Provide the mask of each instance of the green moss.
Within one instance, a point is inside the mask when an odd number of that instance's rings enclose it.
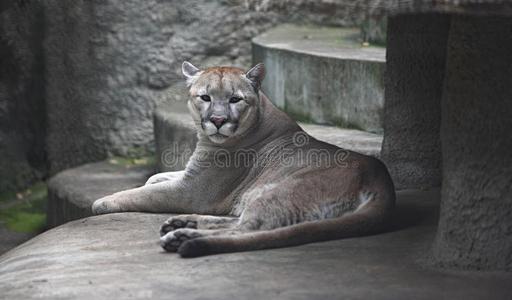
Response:
[[[153,156],[149,157],[126,157],[114,156],[116,157],[111,157],[108,161],[110,164],[123,166],[127,167],[140,166],[150,166],[155,165],[156,161],[154,157]]]
[[[370,46],[377,47],[386,47],[387,25],[387,18],[383,17],[379,18],[369,18],[363,21],[361,25],[360,24],[362,42],[369,42]]]
[[[12,214],[6,218],[6,227],[10,230],[18,232],[35,233],[41,232],[46,226],[46,213],[29,213],[20,211],[14,214]]]
[[[143,158],[149,156],[150,154],[146,148],[138,146],[136,146],[129,148],[126,152],[126,158],[132,158],[134,159],[139,158]]]
[[[309,116],[300,112],[294,111],[286,107],[285,111],[291,118],[298,122],[306,123],[311,124],[318,124],[312,120]],[[361,127],[356,124],[350,123],[340,119],[338,119],[333,122],[333,124],[322,124],[325,125],[333,125],[340,128],[350,129],[354,129],[364,131]]]
[[[313,120],[307,115],[300,112],[294,111],[288,108],[285,108],[285,112],[293,119],[298,122],[309,123],[313,123]]]
[[[341,128],[349,129],[353,129],[358,130],[365,131],[365,130],[356,124],[351,123],[340,119],[336,119],[334,123],[334,126]]]
[[[46,225],[47,188],[45,183],[39,182],[27,189],[13,194],[6,194],[2,195],[2,208],[0,211],[0,222],[2,223],[10,230],[21,232],[28,232],[37,233],[43,231]]]

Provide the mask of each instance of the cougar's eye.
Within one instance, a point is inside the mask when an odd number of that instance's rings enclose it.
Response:
[[[208,102],[212,101],[211,100],[210,96],[206,95],[201,95],[200,97],[203,101]]]
[[[229,101],[231,103],[236,103],[242,100],[242,98],[234,96],[235,97],[231,97]]]

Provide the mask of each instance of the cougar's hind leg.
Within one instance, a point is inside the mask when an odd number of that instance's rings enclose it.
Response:
[[[356,211],[359,207],[357,200],[348,206],[346,202],[338,201],[333,203],[322,201],[314,201],[303,194],[301,198],[294,194],[281,193],[276,190],[265,194],[250,201],[242,212],[240,218],[232,218],[195,215],[186,215],[173,217],[162,226],[160,243],[165,250],[171,252],[176,252],[182,244],[190,240],[212,237],[234,237],[245,234],[263,232],[308,221],[318,221],[330,218],[336,218],[346,213]]]
[[[309,220],[320,220],[322,212],[315,212],[313,206],[296,205],[301,200],[293,199],[293,195],[288,195],[284,193],[278,193],[276,189],[275,191],[267,193],[249,201],[246,207],[242,211],[240,218],[229,218],[209,216],[187,215],[172,217],[162,226],[160,244],[167,252],[176,252],[182,244],[190,240],[215,236],[220,237],[235,237],[247,233],[254,233],[288,226],[300,223]]]
[[[204,230],[227,229],[235,226],[238,222],[240,218],[234,217],[225,217],[205,215],[189,214],[191,215],[181,215],[170,217],[161,227],[160,231],[160,235],[163,236],[169,232],[173,231],[180,228],[202,229]]]
[[[353,212],[357,210],[360,203],[360,198],[358,193],[350,189],[346,192],[342,191],[333,184],[330,184],[317,179],[319,176],[308,178],[303,178],[286,180],[282,182],[275,188],[267,190],[256,198],[249,200],[240,217],[239,228],[242,230],[269,230],[309,221],[318,221],[326,219],[337,218],[345,214]],[[370,195],[364,200],[371,200]]]

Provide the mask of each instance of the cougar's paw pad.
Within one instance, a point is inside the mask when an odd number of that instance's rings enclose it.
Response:
[[[188,219],[185,218],[187,217],[176,216],[178,217],[172,217],[165,222],[164,223],[161,227],[160,230],[160,236],[164,236],[165,235],[169,232],[182,228],[189,228],[196,229],[197,227],[197,221]]]
[[[160,244],[162,248],[169,252],[176,252],[182,243],[191,239],[197,238],[202,236],[197,230],[193,229],[182,228],[169,232],[160,238]]]

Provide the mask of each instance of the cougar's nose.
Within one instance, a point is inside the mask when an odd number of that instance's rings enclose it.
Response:
[[[210,120],[217,128],[218,130],[227,120],[227,119],[223,117],[213,116],[210,119]]]

